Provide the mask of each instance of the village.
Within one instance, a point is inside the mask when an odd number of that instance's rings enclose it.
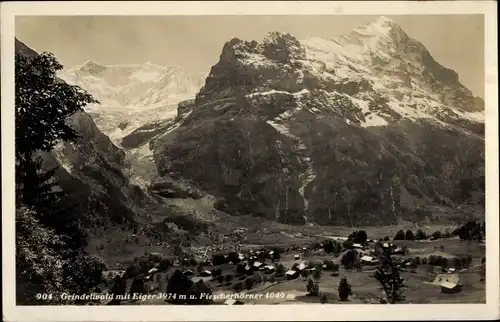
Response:
[[[394,303],[456,303],[465,301],[478,303],[485,302],[485,259],[484,242],[451,235],[438,237],[434,234],[428,237],[416,239],[411,232],[397,234],[393,240],[381,239],[368,239],[364,231],[357,231],[346,237],[333,237],[303,245],[291,245],[287,247],[276,247],[265,245],[228,244],[223,247],[212,247],[200,248],[174,256],[165,256],[160,253],[149,252],[136,260],[126,269],[115,269],[104,272],[104,283],[96,290],[102,294],[144,294],[152,294],[145,297],[124,297],[120,300],[106,301],[111,305],[219,304],[228,305],[321,303],[325,304],[344,303],[363,304],[389,303],[388,296],[375,276],[384,270],[377,247],[386,250],[401,276],[401,295]]]

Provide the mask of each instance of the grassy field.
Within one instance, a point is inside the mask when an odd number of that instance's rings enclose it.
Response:
[[[408,252],[407,257],[411,258],[417,256],[426,257],[432,254],[467,255],[473,256],[471,266],[458,272],[462,289],[460,293],[450,294],[442,293],[440,286],[431,284],[439,270],[438,266],[430,269],[428,265],[422,265],[413,272],[409,270],[402,273],[407,289],[404,294],[406,299],[401,303],[429,303],[485,303],[485,281],[480,281],[479,266],[485,253],[484,248],[481,243],[460,241],[457,237],[432,241],[397,241],[398,246],[407,246]],[[319,303],[320,296],[307,296],[306,283],[301,277],[291,280],[286,280],[282,277],[275,277],[275,283],[268,282],[274,273],[255,272],[253,276],[236,276],[235,265],[227,264],[220,266],[223,275],[234,275],[232,282],[220,284],[209,277],[205,281],[214,294],[234,294],[233,286],[240,282],[244,284],[245,279],[255,277],[255,274],[261,274],[265,281],[248,290],[244,290],[239,294],[253,294],[254,298],[245,298],[241,300],[246,304],[278,304]],[[338,276],[333,276],[331,271],[324,270],[319,283],[321,295],[326,295],[328,304],[344,304],[379,303],[380,298],[384,296],[377,280],[371,277],[375,267],[364,266],[362,271],[351,270],[347,271],[341,268]],[[166,292],[167,279],[176,268],[174,267],[166,271],[155,274],[147,285],[153,289],[150,293]],[[334,255],[311,256],[300,260],[294,260],[295,253],[282,254],[280,261],[288,270],[295,263],[300,263],[304,260],[334,260]],[[338,297],[337,287],[342,276],[346,277],[354,292],[347,302],[341,302]],[[164,305],[169,304],[162,299],[151,299],[143,301],[128,301],[123,304],[138,305]],[[218,300],[213,304],[223,304],[223,300]]]

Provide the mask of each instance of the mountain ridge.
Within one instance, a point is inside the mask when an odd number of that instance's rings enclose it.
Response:
[[[453,207],[463,201],[456,189],[472,179],[480,196],[484,178],[484,114],[484,103],[461,85],[456,74],[438,64],[420,43],[406,36],[402,30],[397,30],[396,39],[405,40],[394,46],[392,55],[376,53],[393,64],[392,69],[373,59],[373,49],[360,40],[343,43],[344,49],[356,50],[363,55],[347,57],[341,50],[331,50],[341,46],[342,40],[328,41],[331,49],[325,54],[316,43],[300,41],[288,34],[272,32],[261,42],[232,39],[223,46],[219,62],[212,67],[206,82],[194,100],[179,105],[177,122],[168,126],[150,142],[160,176],[174,175],[191,180],[220,198],[219,207],[232,214],[252,214],[282,222],[303,223],[311,221],[323,224],[351,224],[389,223],[413,216],[415,211],[401,206],[401,188],[419,198]],[[461,162],[473,163],[474,173],[462,179]],[[467,145],[463,162],[456,159],[455,152]],[[446,178],[436,168],[453,168]],[[407,61],[397,58],[402,54],[410,54]],[[446,156],[435,158],[441,152],[446,152]],[[388,24],[383,18],[375,23]],[[461,102],[450,107],[450,102]]]
[[[177,103],[193,96],[202,84],[199,75],[191,75],[185,72],[182,68],[174,66],[162,66],[148,62],[141,64],[126,64],[106,65],[90,60],[81,64],[65,70],[60,73],[60,77],[69,83],[80,86],[88,91],[94,96],[98,98],[101,104],[88,106],[86,110],[95,120],[104,133],[110,136],[114,143],[120,146],[122,138],[148,121],[156,119],[161,120],[173,117]]]

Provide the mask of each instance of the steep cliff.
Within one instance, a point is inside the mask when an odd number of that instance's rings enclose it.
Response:
[[[194,100],[179,104],[177,119],[156,126],[150,143],[160,175],[187,179],[219,198],[216,207],[234,215],[249,214],[287,223],[307,223],[354,225],[395,223],[402,219],[418,219],[417,202],[407,203],[408,199],[453,208],[462,203],[483,204],[484,197],[484,103],[461,84],[455,72],[440,65],[421,43],[407,36],[402,29],[389,19],[383,17],[368,25],[359,27],[347,36],[334,39],[306,39],[300,41],[288,34],[270,33],[261,43],[233,39],[225,44],[219,62],[212,67],[203,87]]]

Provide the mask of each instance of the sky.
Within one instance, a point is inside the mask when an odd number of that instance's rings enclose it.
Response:
[[[53,53],[67,69],[91,60],[103,64],[139,64],[149,62],[161,65],[178,66],[189,72],[198,73],[208,73],[210,67],[217,63],[224,43],[235,37],[245,40],[262,40],[268,32],[277,31],[289,33],[299,39],[311,37],[323,37],[328,38],[346,34],[358,26],[374,20],[379,16],[336,15],[313,16],[309,15],[297,16],[230,16],[199,16],[16,16],[15,34],[17,38],[38,52],[48,51]],[[386,15],[399,25],[411,37],[423,43],[434,58],[440,64],[457,72],[463,85],[473,91],[474,95],[484,97],[484,15],[410,15],[400,16]]]

